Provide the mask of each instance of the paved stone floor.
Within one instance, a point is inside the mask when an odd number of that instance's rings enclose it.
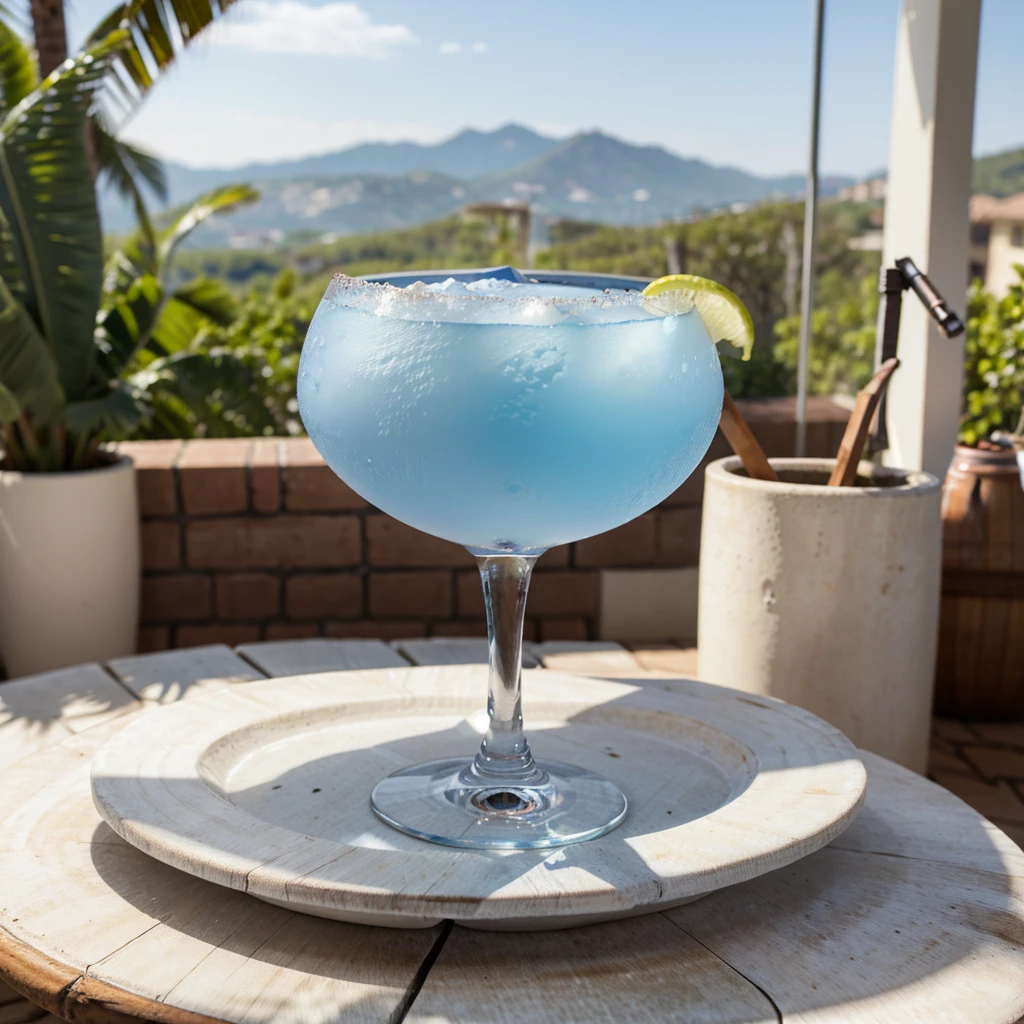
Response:
[[[970,722],[936,718],[933,724],[933,735],[928,774],[930,778],[947,788],[995,823],[1024,849],[1024,722],[999,723],[989,722]]]

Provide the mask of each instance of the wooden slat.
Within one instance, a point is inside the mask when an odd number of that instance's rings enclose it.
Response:
[[[594,1022],[675,1022],[696,1024],[774,1024],[778,1019],[769,1000],[744,978],[660,914],[567,931],[524,934],[481,933],[455,926],[406,1018],[410,1024],[483,1021],[505,1024],[590,1024]]]
[[[854,486],[856,479],[858,466],[863,455],[871,422],[890,377],[900,364],[898,359],[894,357],[886,360],[865,387],[858,392],[853,411],[842,438],[833,470],[828,481],[828,486]]]
[[[432,638],[393,641],[392,646],[414,664],[424,666],[467,664],[488,664],[488,641],[484,638]],[[535,651],[536,644],[523,643],[523,668],[537,667]]]
[[[128,713],[137,708],[137,703],[129,692],[98,665],[87,664],[0,683],[0,769],[75,733]]]
[[[642,668],[652,671],[661,671],[674,675],[679,675],[694,679],[699,678],[697,651],[696,647],[684,648],[666,648],[633,648],[632,653],[634,658]]]
[[[620,644],[613,642],[550,641],[534,645],[534,649],[543,666],[549,669],[573,673],[610,677],[630,677],[642,672],[642,668],[633,655]]]
[[[407,662],[388,645],[378,640],[305,639],[242,645],[236,648],[236,653],[255,666],[267,676],[276,677],[336,670],[349,670],[406,666]]]
[[[778,482],[779,478],[757,440],[728,391],[725,391],[719,427],[735,453],[739,456],[747,473],[750,478],[767,481]]]
[[[233,683],[263,678],[263,674],[250,663],[241,658],[225,645],[212,645],[115,659],[106,665],[128,689],[142,700],[165,704],[211,692]]]
[[[945,568],[942,573],[942,594],[948,597],[960,596],[991,599],[1024,600],[1024,572],[1016,571],[1001,572],[984,569],[969,569]]]

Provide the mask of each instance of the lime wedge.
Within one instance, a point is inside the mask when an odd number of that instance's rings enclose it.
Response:
[[[643,296],[657,300],[651,304],[660,311],[668,313],[686,312],[695,305],[714,343],[725,341],[743,350],[743,360],[749,359],[754,339],[753,321],[745,305],[732,291],[713,281],[695,275],[679,274],[666,276],[655,280],[644,289]]]

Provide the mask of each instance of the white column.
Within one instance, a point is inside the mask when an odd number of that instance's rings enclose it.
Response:
[[[903,0],[897,43],[883,253],[886,267],[901,256],[911,256],[961,316],[967,283],[969,234],[968,213],[971,171],[974,104],[981,0]],[[952,455],[960,412],[963,338],[944,339],[914,295],[907,293],[904,298],[898,354],[902,364],[889,386],[889,435],[891,447],[884,460],[890,465],[925,470],[943,478]]]

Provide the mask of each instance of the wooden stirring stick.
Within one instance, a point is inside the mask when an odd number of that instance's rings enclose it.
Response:
[[[725,391],[720,422],[720,429],[734,451],[740,457],[749,477],[762,480],[778,482],[778,477],[728,391]]]
[[[855,405],[840,445],[835,466],[828,481],[828,486],[852,486],[856,479],[858,465],[863,452],[872,419],[890,377],[901,363],[894,357],[885,361],[870,381],[857,395]]]

